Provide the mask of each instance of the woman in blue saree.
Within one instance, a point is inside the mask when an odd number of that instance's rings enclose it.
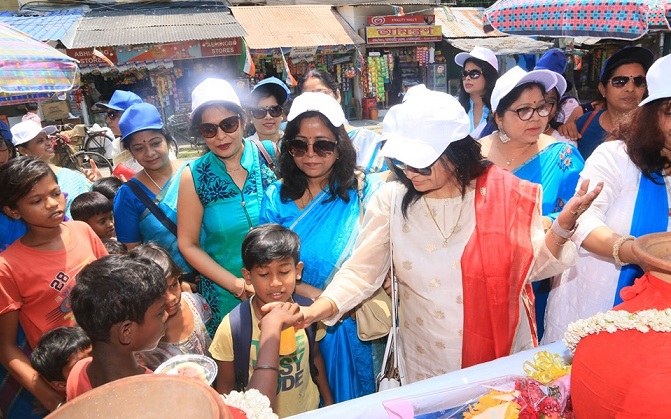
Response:
[[[499,167],[510,171],[522,179],[542,185],[542,205],[543,223],[546,230],[550,228],[555,218],[575,192],[580,173],[584,166],[584,161],[577,149],[571,144],[558,141],[551,136],[543,134],[553,113],[555,102],[549,99],[548,92],[563,94],[566,87],[565,80],[550,70],[534,70],[527,73],[517,66],[499,78],[492,94],[492,104],[495,122],[499,130],[481,139],[483,155]],[[543,336],[545,309],[550,289],[550,280],[533,282],[538,339]]]
[[[297,284],[296,293],[312,298],[318,297],[345,260],[349,257],[357,237],[368,199],[381,183],[379,175],[364,176],[362,172],[356,170],[356,152],[344,127],[346,121],[343,111],[335,99],[323,93],[303,93],[292,104],[279,159],[280,177],[284,180],[275,183],[268,188],[261,206],[260,223],[278,223],[296,232],[301,238],[301,260],[304,264],[301,283]],[[344,321],[327,329],[326,335],[320,342],[330,387],[336,403],[375,392],[375,372],[373,354],[376,343],[358,340],[356,322],[348,316]]]
[[[194,270],[185,260],[179,251],[175,234],[149,210],[138,194],[143,194],[156,204],[169,220],[176,224],[177,217],[176,210],[180,175],[183,168],[178,168],[169,158],[168,133],[163,130],[163,124],[159,111],[151,104],[142,103],[131,106],[121,117],[119,124],[122,134],[122,144],[144,169],[119,188],[114,203],[114,217],[118,240],[130,250],[142,243],[154,242],[168,251],[173,259],[185,273],[190,273]]]

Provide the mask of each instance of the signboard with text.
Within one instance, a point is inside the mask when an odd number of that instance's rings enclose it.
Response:
[[[109,66],[106,62],[93,54],[93,48],[87,48],[83,49],[67,49],[66,51],[67,55],[78,60],[80,66],[92,65],[105,66]],[[97,47],[96,49],[101,52],[114,63],[118,62],[115,47]]]
[[[431,25],[435,24],[435,15],[431,14],[432,15],[411,15],[397,16],[393,15],[389,16],[367,16],[367,26],[399,25]]]
[[[438,42],[442,40],[442,28],[438,25],[405,25],[403,26],[370,26],[366,27],[366,43],[371,44],[404,43],[429,42]]]

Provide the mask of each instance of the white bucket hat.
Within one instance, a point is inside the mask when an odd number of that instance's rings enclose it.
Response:
[[[498,79],[492,92],[491,98],[492,112],[496,112],[500,101],[516,87],[526,83],[537,82],[544,86],[545,92],[549,91],[557,85],[557,76],[552,70],[534,70],[527,72],[520,67],[516,66],[507,72]]]
[[[671,98],[671,83],[669,83],[669,74],[671,74],[671,55],[667,55],[655,61],[649,69],[646,75],[646,80],[648,88],[649,96],[638,105],[642,106],[653,101],[664,98]]]
[[[290,111],[287,117],[287,121],[291,122],[300,115],[309,111],[315,111],[320,113],[326,117],[334,127],[340,127],[348,123],[342,108],[335,98],[329,95],[319,92],[304,92],[293,100]]]
[[[222,79],[207,78],[192,90],[192,115],[200,108],[206,105],[217,103],[228,103],[234,105],[239,112],[242,113],[242,109],[239,97],[228,81]]]
[[[470,123],[468,117],[460,103],[453,97],[443,92],[437,92],[429,90],[424,87],[417,86],[408,90],[405,101],[401,104],[393,106],[387,113],[383,121],[382,139],[387,141],[381,150],[382,156],[397,159],[410,166],[420,168],[428,167],[437,160],[451,143],[462,139],[468,136],[470,131]]]
[[[465,62],[470,58],[475,58],[484,61],[488,63],[498,72],[499,70],[498,61],[495,54],[490,50],[486,48],[478,46],[475,46],[470,53],[463,52],[459,53],[455,56],[455,63],[461,67],[464,67]]]
[[[25,120],[11,127],[12,139],[13,144],[16,146],[24,144],[30,141],[36,137],[42,132],[46,133],[48,135],[52,135],[57,131],[57,127],[52,125],[43,128],[39,124],[32,120]]]

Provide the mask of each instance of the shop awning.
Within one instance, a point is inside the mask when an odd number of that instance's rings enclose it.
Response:
[[[76,28],[70,32],[63,42],[67,49],[91,48],[96,47],[173,43],[177,42],[241,37],[247,34],[242,27],[225,8],[200,7],[160,8],[155,6],[151,8],[143,8],[135,7],[131,9],[114,10],[104,9],[87,13]]]
[[[248,34],[245,39],[250,49],[255,50],[264,50],[277,48],[361,45],[365,42],[340,15],[335,9],[327,5],[289,5],[287,6],[247,6],[231,7],[232,13]]]
[[[443,6],[434,9],[437,24],[441,25],[443,37],[450,44],[463,51],[470,51],[475,46],[481,46],[492,50],[496,55],[529,54],[543,53],[552,48],[553,44],[549,42],[545,42],[522,36],[508,36],[498,31],[484,32],[482,19],[484,8],[460,8]]]
[[[44,12],[30,10],[13,12],[6,11],[0,12],[0,22],[11,26],[29,35],[34,39],[45,42],[61,40],[69,30],[79,22],[84,13],[83,9],[65,9],[63,10]]]

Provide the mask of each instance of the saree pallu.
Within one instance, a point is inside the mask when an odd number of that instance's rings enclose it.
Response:
[[[575,193],[576,188],[580,173],[584,167],[584,160],[577,149],[572,145],[562,142],[555,142],[511,172],[521,179],[540,184],[543,192],[542,215],[547,216],[554,221],[566,203]],[[535,309],[539,340],[544,334],[544,321],[547,302],[551,288],[550,278],[532,283],[535,297]]]
[[[301,250],[300,259],[304,264],[302,281],[323,291],[340,267],[350,255],[358,236],[360,225],[361,205],[365,207],[370,196],[382,183],[377,176],[366,176],[366,181],[361,202],[356,190],[349,192],[350,201],[347,203],[338,197],[328,203],[329,194],[323,190],[302,212],[293,202],[283,203],[280,198],[281,182],[270,185],[262,204],[260,223],[278,223],[296,232],[301,240]],[[324,361],[330,388],[336,403],[363,396],[375,392],[375,377],[384,347],[382,341],[363,342],[358,338],[356,322],[348,316],[341,322],[328,328],[325,336],[320,342],[320,348]]]

